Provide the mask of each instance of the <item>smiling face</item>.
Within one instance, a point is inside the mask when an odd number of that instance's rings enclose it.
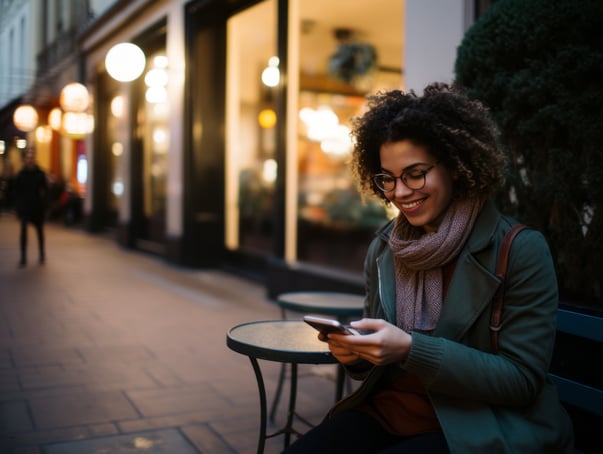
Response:
[[[451,174],[442,164],[434,166],[425,176],[425,186],[417,190],[410,189],[397,178],[394,190],[384,193],[387,199],[393,203],[407,219],[410,224],[416,227],[421,227],[427,231],[436,231],[446,211],[451,203],[453,195],[453,179]],[[405,170],[416,169],[427,169],[438,161],[429,153],[426,147],[415,144],[408,140],[384,143],[380,149],[380,159],[382,171],[395,177],[400,176]]]

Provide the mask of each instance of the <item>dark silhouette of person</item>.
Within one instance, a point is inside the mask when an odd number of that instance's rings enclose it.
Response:
[[[39,264],[45,264],[44,234],[43,227],[46,211],[47,187],[47,180],[45,172],[36,164],[34,151],[28,150],[25,155],[23,167],[17,175],[15,181],[15,189],[16,207],[17,215],[21,223],[20,236],[20,246],[21,258],[19,262],[19,267],[24,267],[27,263],[27,226],[31,223],[35,227],[38,239],[39,259]]]

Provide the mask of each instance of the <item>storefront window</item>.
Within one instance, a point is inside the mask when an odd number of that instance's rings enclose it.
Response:
[[[125,97],[118,90],[114,90],[109,104],[106,133],[109,148],[108,169],[110,183],[108,189],[108,211],[111,217],[109,224],[114,227],[117,223],[117,217],[119,212],[124,191],[124,181],[126,174],[124,155],[124,143],[128,134],[123,127],[127,113],[125,111]]]
[[[276,118],[274,102],[274,90],[279,81],[279,62],[276,56],[276,5],[274,0],[259,3],[230,18],[227,25],[227,108],[226,112],[227,130],[226,152],[227,162],[226,214],[227,222],[226,244],[228,248],[254,253],[270,255],[272,248],[274,183],[276,179],[277,165],[274,159]]]
[[[366,95],[387,89],[402,88],[402,25],[403,17],[402,2],[395,0],[380,0],[376,3],[354,3],[353,12],[348,1],[340,0],[326,2],[319,0],[304,0],[299,3],[300,34],[299,39],[299,83],[297,141],[298,173],[298,214],[297,259],[302,261],[360,272],[367,245],[375,231],[394,215],[378,200],[361,200],[348,166],[352,145],[349,133],[352,118],[362,113],[365,106]]]

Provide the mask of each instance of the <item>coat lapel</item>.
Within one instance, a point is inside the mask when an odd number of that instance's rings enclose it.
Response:
[[[377,267],[379,275],[379,296],[385,320],[395,325],[396,323],[396,290],[395,271],[392,248],[386,247],[381,255],[377,259]]]
[[[433,334],[437,336],[445,337],[456,341],[460,340],[482,312],[489,306],[500,283],[499,279],[479,264],[471,254],[467,253],[460,257],[458,262],[444,302],[440,318]]]
[[[444,301],[441,316],[432,335],[444,337],[459,341],[483,311],[489,308],[500,282],[493,271],[497,253],[493,235],[500,215],[492,203],[486,203],[477,219],[472,233],[458,258],[454,273]],[[475,257],[479,256],[479,260]]]

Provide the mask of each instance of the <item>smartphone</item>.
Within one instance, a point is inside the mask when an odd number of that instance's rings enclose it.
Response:
[[[319,331],[324,334],[328,334],[333,333],[339,334],[356,335],[360,333],[352,328],[339,322],[338,320],[308,315],[304,316],[304,321]]]

